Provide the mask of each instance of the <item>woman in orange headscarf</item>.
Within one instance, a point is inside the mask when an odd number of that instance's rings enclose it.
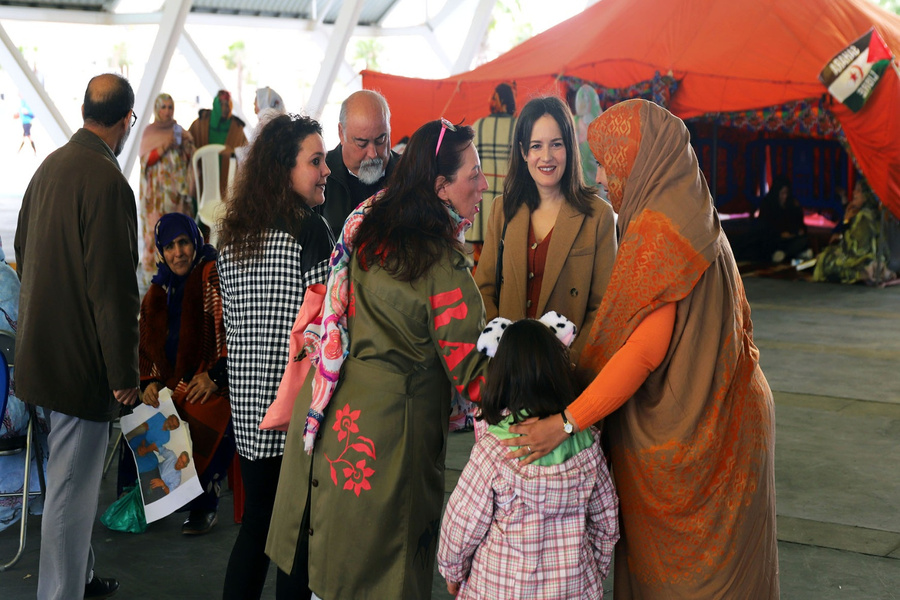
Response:
[[[511,453],[529,462],[543,456],[573,432],[603,420],[620,501],[622,536],[615,553],[615,598],[735,598],[773,599],[779,597],[774,485],[774,409],[771,391],[758,363],[759,353],[753,342],[749,308],[741,280],[683,121],[656,105],[639,99],[614,105],[589,126],[590,149],[598,161],[597,183],[607,188],[611,204],[618,215],[620,243],[611,278],[579,363],[579,372],[593,381],[563,414],[510,428],[524,437],[508,441],[524,448]]]

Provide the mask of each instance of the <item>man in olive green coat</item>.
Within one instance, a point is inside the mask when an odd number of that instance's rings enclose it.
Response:
[[[23,197],[14,248],[21,283],[16,365],[17,395],[28,403],[44,407],[50,414],[49,455],[42,526],[38,598],[68,600],[74,598],[109,597],[119,588],[116,579],[94,577],[90,537],[97,510],[103,462],[109,434],[109,422],[118,416],[122,405],[132,405],[138,398],[138,312],[136,210],[134,195],[116,160],[134,123],[134,94],[127,80],[117,75],[105,74],[93,78],[87,86],[82,109],[84,125],[65,146],[52,153],[36,171]]]

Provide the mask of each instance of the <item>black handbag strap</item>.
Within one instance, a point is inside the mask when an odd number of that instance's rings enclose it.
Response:
[[[502,231],[498,247],[497,259],[495,271],[495,296],[499,307],[500,290],[502,282],[502,271],[505,235],[509,221],[504,221],[504,225]]]

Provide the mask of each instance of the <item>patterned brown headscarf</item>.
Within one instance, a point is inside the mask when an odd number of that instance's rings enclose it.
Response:
[[[774,486],[774,411],[771,392],[758,363],[758,351],[753,343],[750,311],[739,274],[683,122],[664,109],[640,99],[614,105],[590,125],[588,138],[593,154],[606,170],[610,200],[619,215],[620,244],[612,275],[579,363],[579,372],[589,377],[598,373],[646,316],[664,303],[676,303],[676,317],[668,354],[629,400],[607,418],[604,424],[620,502],[623,535],[616,549],[615,598],[778,598]]]
[[[689,134],[683,122],[661,107],[643,100],[629,100],[613,106],[593,121],[588,130],[588,142],[595,157],[606,170],[610,203],[617,212],[620,243],[612,275],[588,342],[593,348],[591,353],[597,371],[622,344],[644,317],[665,302],[676,302],[687,295],[719,253],[724,239],[708,188],[689,140]]]

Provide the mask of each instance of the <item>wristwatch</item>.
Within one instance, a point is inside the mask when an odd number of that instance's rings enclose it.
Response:
[[[568,421],[566,417],[564,412],[561,413],[561,415],[563,422],[563,430],[570,436],[574,435],[575,431],[574,429],[574,425]]]

